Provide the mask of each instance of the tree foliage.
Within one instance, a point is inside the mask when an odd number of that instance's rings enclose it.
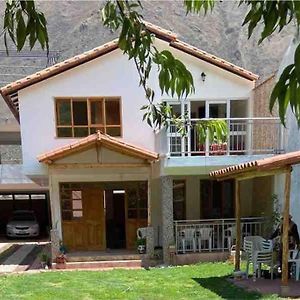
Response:
[[[277,0],[273,1],[263,0],[258,1],[240,0],[239,3],[240,6],[245,5],[249,8],[242,25],[248,27],[248,38],[251,37],[255,29],[259,28],[261,30],[259,44],[267,38],[276,32],[279,32],[290,23],[294,22],[299,33],[300,15],[300,1],[296,0],[290,1],[283,1]],[[282,124],[285,125],[285,118],[288,106],[290,105],[292,111],[295,116],[298,123],[298,127],[300,127],[300,43],[295,52],[293,63],[284,69],[275,86],[271,95],[269,107],[272,113],[275,103],[278,103],[279,114]],[[214,0],[207,1],[203,0],[186,0],[184,2],[187,12],[200,13],[202,10],[205,14],[209,9],[214,7]]]
[[[8,37],[9,37],[16,47],[18,51],[22,50],[25,44],[27,39],[31,50],[34,47],[37,41],[41,45],[42,49],[50,50],[49,49],[47,27],[47,23],[44,14],[35,7],[35,2],[27,0],[7,0],[6,5],[3,25],[3,29],[2,33],[7,52],[8,52],[8,45],[7,41]]]

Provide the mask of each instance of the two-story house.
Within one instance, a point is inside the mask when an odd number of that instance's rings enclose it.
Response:
[[[147,102],[143,91],[138,85],[138,76],[133,62],[119,50],[117,40],[108,43],[62,62],[3,87],[0,92],[20,123],[23,155],[23,167],[27,176],[37,183],[47,181],[49,187],[52,227],[68,251],[105,251],[109,249],[136,249],[137,228],[146,227],[147,249],[151,254],[155,246],[162,246],[164,262],[168,263],[170,259],[170,249],[175,249],[175,253],[182,257],[184,253],[227,252],[234,241],[234,222],[233,181],[217,182],[210,179],[208,175],[211,170],[280,152],[282,148],[281,126],[278,119],[260,115],[259,103],[253,102],[253,90],[258,76],[244,69],[179,40],[175,34],[148,23],[147,28],[156,36],[155,43],[158,49],[168,49],[185,64],[194,76],[195,92],[186,99],[176,99],[164,94],[155,100],[169,102],[175,114],[188,116],[186,136],[182,137],[171,123],[168,129],[154,130],[142,121],[143,112],[139,109]],[[241,187],[242,202],[245,231],[255,233],[261,230],[264,216],[272,212],[272,208],[265,205],[263,199],[271,196],[273,188],[273,178],[268,178],[246,181]],[[203,118],[210,119],[221,118],[227,120],[229,131],[228,142],[221,145],[200,142],[196,123]],[[157,95],[161,95],[156,74],[149,81]]]

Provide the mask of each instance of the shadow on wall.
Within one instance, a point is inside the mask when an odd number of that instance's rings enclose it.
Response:
[[[191,278],[196,282],[202,287],[209,290],[217,295],[223,299],[261,299],[262,295],[252,292],[248,292],[241,288],[234,285],[228,281],[228,277],[226,276],[222,276],[220,277],[198,278]]]

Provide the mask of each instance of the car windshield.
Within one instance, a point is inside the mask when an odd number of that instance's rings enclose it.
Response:
[[[35,219],[34,214],[29,212],[26,212],[22,213],[15,213],[12,218],[12,221],[34,221]]]

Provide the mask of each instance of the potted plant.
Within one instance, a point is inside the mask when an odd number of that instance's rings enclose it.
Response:
[[[49,254],[45,252],[41,252],[39,255],[40,260],[41,264],[41,267],[44,269],[50,266],[50,258]]]
[[[146,238],[138,238],[136,242],[137,248],[138,253],[141,254],[145,254],[146,252]]]

